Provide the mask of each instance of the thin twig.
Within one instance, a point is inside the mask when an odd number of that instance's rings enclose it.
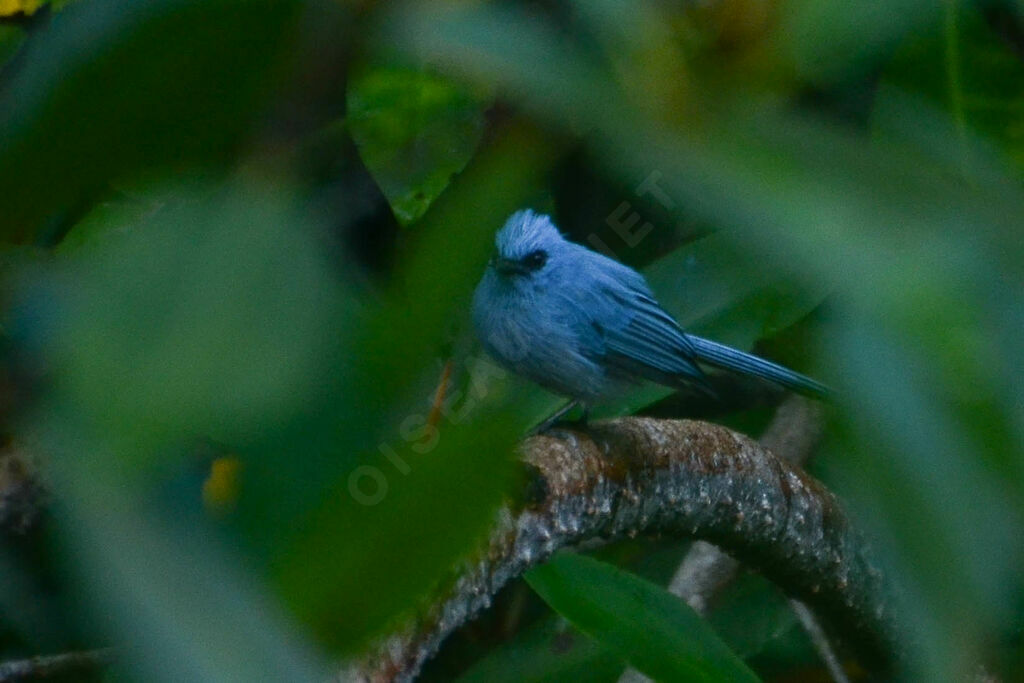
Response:
[[[409,681],[451,632],[489,605],[498,589],[560,548],[598,540],[612,540],[646,532],[660,532],[707,540],[726,549],[739,560],[777,583],[785,592],[811,605],[844,639],[866,668],[885,674],[899,658],[899,636],[892,599],[862,537],[853,530],[834,496],[816,481],[747,438],[722,427],[702,422],[629,418],[590,425],[587,432],[566,432],[563,439],[547,435],[530,438],[523,445],[522,460],[539,473],[540,501],[504,508],[486,547],[462,564],[441,598],[407,628],[387,638],[375,652],[345,673],[370,681]]]
[[[845,671],[835,652],[827,635],[810,608],[799,600],[791,599],[790,604],[793,611],[801,623],[835,683],[850,683]]]
[[[103,648],[92,650],[64,653],[56,655],[39,656],[21,660],[16,660],[0,663],[0,683],[42,680],[50,677],[93,672],[108,666],[114,659],[114,648]]]
[[[693,543],[673,577],[668,588],[669,592],[681,598],[700,615],[707,614],[710,602],[719,591],[736,577],[740,564],[735,560],[712,544],[698,540]]]

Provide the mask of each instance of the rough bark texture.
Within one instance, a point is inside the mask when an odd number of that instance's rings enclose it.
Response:
[[[780,405],[772,421],[759,440],[759,444],[783,461],[799,466],[805,462],[821,438],[823,425],[821,404],[798,396],[792,396]],[[707,612],[709,601],[715,593],[734,578],[740,565],[737,561],[711,544],[703,541],[696,541],[688,552],[670,583],[668,591],[684,599],[697,613],[703,614]]]
[[[887,671],[897,656],[897,640],[891,596],[861,536],[853,530],[834,496],[819,483],[748,438],[719,426],[702,422],[627,418],[591,425],[586,433],[573,431],[532,437],[522,445],[522,461],[538,471],[541,494],[535,504],[503,509],[485,550],[462,566],[443,598],[407,629],[386,639],[377,652],[343,674],[369,682],[411,680],[448,634],[486,607],[502,585],[560,549],[596,539],[611,540],[647,532],[668,533],[710,541],[780,585],[788,594],[807,603],[833,627],[870,670]]]

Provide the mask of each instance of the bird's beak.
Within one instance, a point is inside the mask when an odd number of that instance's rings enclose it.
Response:
[[[508,276],[523,275],[529,271],[518,261],[503,258],[498,256],[493,256],[490,261],[490,265],[500,274]]]

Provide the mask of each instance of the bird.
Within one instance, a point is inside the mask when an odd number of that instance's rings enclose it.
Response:
[[[524,209],[513,213],[495,235],[495,250],[474,293],[471,314],[476,333],[485,351],[505,368],[571,401],[538,429],[542,431],[580,403],[585,421],[590,407],[612,399],[646,380],[675,389],[694,389],[712,394],[702,364],[767,380],[791,391],[822,400],[830,395],[828,387],[808,377],[758,356],[688,333],[662,308],[642,275],[626,265],[565,238],[547,215]]]

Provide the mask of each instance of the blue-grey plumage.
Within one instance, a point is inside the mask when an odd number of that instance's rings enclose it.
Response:
[[[631,268],[564,238],[547,216],[525,210],[514,213],[496,235],[496,252],[474,294],[473,317],[478,336],[487,352],[504,366],[554,392],[590,404],[606,399],[620,392],[626,385],[646,380],[672,387],[703,387],[706,380],[698,362],[764,378],[795,391],[817,397],[827,396],[827,388],[811,379],[766,360],[684,332],[674,319],[660,307],[642,276]]]

